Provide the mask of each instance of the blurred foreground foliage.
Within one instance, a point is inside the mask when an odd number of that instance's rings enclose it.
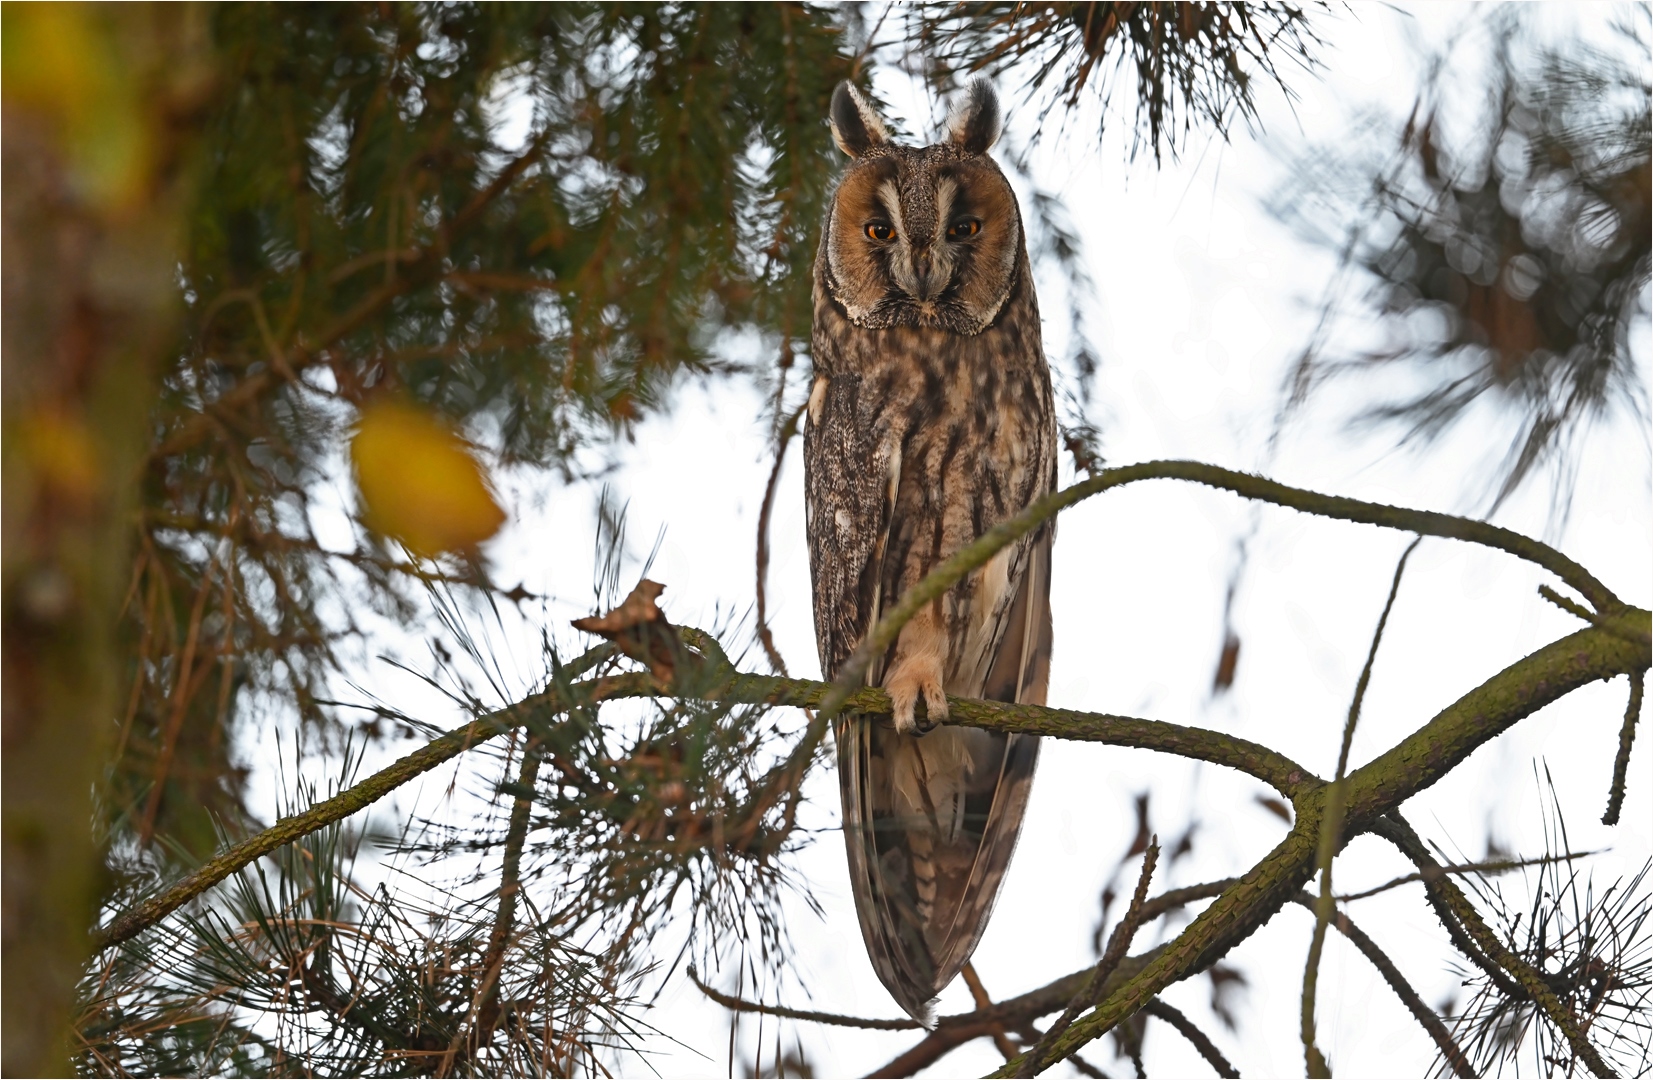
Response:
[[[1646,7],[1627,9],[1604,41],[1546,34],[1542,10],[1510,7],[1468,27],[1458,40],[1431,60],[1431,71],[1406,120],[1370,115],[1357,128],[1362,137],[1310,148],[1293,161],[1293,177],[1275,199],[1276,212],[1314,242],[1340,254],[1354,297],[1334,290],[1327,311],[1376,316],[1382,340],[1356,353],[1310,349],[1294,375],[1298,402],[1324,381],[1351,376],[1361,379],[1359,426],[1394,430],[1401,445],[1426,446],[1478,414],[1508,441],[1477,494],[1489,514],[1531,477],[1549,470],[1553,521],[1564,519],[1588,429],[1618,412],[1646,424],[1645,370],[1653,223],[1653,85],[1649,78],[1649,16]]]

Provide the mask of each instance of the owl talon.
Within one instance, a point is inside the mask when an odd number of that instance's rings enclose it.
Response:
[[[892,699],[892,716],[897,732],[908,735],[922,735],[948,719],[948,708],[939,663],[914,662],[900,666],[886,682],[886,690]],[[921,721],[916,714],[916,705],[921,695],[925,703],[927,713]]]

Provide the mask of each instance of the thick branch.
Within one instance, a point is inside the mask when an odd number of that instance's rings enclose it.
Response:
[[[561,714],[570,704],[555,689],[481,718],[444,735],[347,790],[232,846],[168,889],[121,916],[93,936],[96,950],[127,940],[239,870],[284,845],[359,812],[397,788],[449,760],[536,717],[547,718]],[[949,699],[955,721],[996,730],[1028,732],[1163,751],[1237,768],[1274,786],[1289,798],[1319,782],[1311,774],[1275,751],[1220,733],[1155,721],[964,699]],[[738,675],[704,695],[709,701],[813,707],[832,689],[829,683],[754,675]],[[632,672],[573,684],[569,691],[582,702],[666,694],[647,675]],[[891,704],[884,691],[868,687],[849,700],[858,713],[888,716]],[[606,644],[588,656],[608,656],[612,652]],[[583,669],[584,658],[569,666],[570,673]],[[819,715],[809,734],[818,737]]]
[[[1649,666],[1646,647],[1592,626],[1520,660],[1447,709],[1399,746],[1349,776],[1349,822],[1367,823],[1436,781],[1477,747],[1534,710],[1589,682]],[[93,937],[97,949],[126,940],[252,862],[286,844],[359,812],[410,780],[536,716],[554,716],[568,707],[554,690],[522,701],[442,736],[352,788],[231,847],[170,888],[123,915]],[[1168,752],[1239,769],[1275,787],[1299,806],[1299,826],[1303,824],[1302,802],[1322,786],[1315,776],[1274,750],[1225,734],[1161,722],[1023,705],[949,698],[952,720],[969,726],[1039,734]],[[821,682],[740,674],[704,696],[727,702],[815,707],[835,688]],[[576,684],[586,700],[663,695],[648,676],[636,672]],[[866,687],[846,701],[859,713],[888,715],[890,704],[884,691]],[[1302,883],[1296,882],[1276,899],[1271,915]],[[1265,890],[1270,895],[1287,884],[1283,878]]]
[[[1590,627],[1558,640],[1517,661],[1440,712],[1436,717],[1384,754],[1348,776],[1347,816],[1352,826],[1369,823],[1440,780],[1478,748],[1538,709],[1589,683],[1648,668],[1649,647],[1600,628]]]
[[[1512,665],[1458,700],[1393,750],[1348,776],[1347,822],[1342,838],[1375,826],[1378,817],[1445,775],[1472,751],[1544,705],[1589,682],[1649,666],[1646,647],[1606,630],[1592,627],[1555,642]],[[1291,835],[1194,920],[1139,977],[1105,999],[1094,1011],[1077,1021],[1052,1050],[1057,1055],[1073,1052],[1133,1014],[1168,985],[1206,968],[1266,921],[1301,888],[1313,873],[1326,787],[1310,785],[1293,799],[1299,816]],[[1014,1075],[1017,1061],[994,1075]],[[1435,884],[1456,890],[1449,880]]]

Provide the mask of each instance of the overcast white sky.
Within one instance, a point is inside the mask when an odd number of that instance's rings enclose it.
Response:
[[[1096,387],[1109,463],[1177,456],[1258,469],[1284,370],[1307,340],[1333,260],[1294,241],[1260,206],[1281,175],[1277,145],[1345,133],[1355,108],[1372,103],[1405,114],[1418,79],[1413,40],[1438,44],[1472,9],[1361,6],[1319,17],[1328,69],[1317,78],[1294,73],[1295,110],[1268,92],[1261,101],[1268,139],[1192,145],[1180,164],[1125,163],[1119,148],[1048,139],[1037,166],[1044,185],[1060,191],[1085,243],[1097,292],[1091,314],[1103,360]],[[1159,481],[1103,495],[1062,516],[1056,544],[1052,705],[1143,716],[1244,734],[1329,776],[1352,689],[1405,535],[1266,508],[1235,616],[1244,645],[1234,691],[1213,704],[1209,692],[1235,538],[1249,528],[1253,510],[1235,496]],[[1242,872],[1281,838],[1286,826],[1255,801],[1266,789],[1242,775],[1145,752],[1047,741],[1020,846],[975,965],[995,997],[1022,993],[1088,963],[1100,888],[1134,832],[1133,797],[1149,790],[1162,840],[1199,821],[1196,855],[1161,873],[1154,891]],[[707,626],[751,605],[756,514],[770,463],[758,394],[730,383],[685,389],[671,418],[646,422],[610,482],[630,501],[631,537],[639,555],[662,527],[665,539],[650,576],[669,585],[662,604],[676,623]],[[1549,767],[1577,848],[1604,850],[1589,866],[1601,884],[1639,868],[1653,850],[1646,748],[1639,746],[1621,826],[1599,826],[1626,689],[1623,680],[1582,691],[1524,722],[1404,809],[1425,836],[1480,857],[1490,834],[1522,854],[1541,850],[1543,800],[1533,763]],[[1414,556],[1384,643],[1354,746],[1353,765],[1368,761],[1468,689],[1577,624],[1535,594],[1544,575],[1504,554],[1428,539]],[[1463,432],[1429,455],[1384,454],[1381,438],[1359,444],[1340,435],[1331,398],[1291,433],[1269,471],[1287,483],[1384,502],[1454,511],[1472,509],[1473,475],[1504,443],[1491,422]],[[826,914],[791,905],[797,978],[766,993],[792,1006],[886,1018],[900,1014],[871,971],[856,925],[837,824],[836,778],[827,769],[814,779],[822,836],[797,859]],[[1653,600],[1647,435],[1621,423],[1592,444],[1560,546],[1634,604]],[[1238,1037],[1211,1016],[1204,978],[1171,988],[1164,997],[1196,1019],[1246,1075],[1303,1074],[1296,1013],[1311,918],[1289,908],[1229,956],[1248,978]],[[499,579],[551,597],[544,618],[560,626],[591,610],[593,486],[520,475],[503,479],[513,522],[488,549]],[[1319,984],[1322,1045],[1340,1076],[1421,1075],[1435,1051],[1367,962],[1333,934]],[[797,446],[792,448],[775,514],[770,590],[776,638],[795,674],[816,674]],[[1414,886],[1352,905],[1351,916],[1394,956],[1430,1004],[1454,992],[1445,936]],[[648,1018],[661,1029],[646,1066],[665,1076],[723,1075],[728,1069],[729,1017],[680,978]],[[903,1050],[915,1037],[785,1024],[784,1047],[800,1042],[818,1075],[863,1074]],[[1382,843],[1360,839],[1336,865],[1339,892],[1375,884],[1411,869]],[[384,665],[364,666],[360,685],[443,724],[458,719]],[[1162,1025],[1145,1046],[1153,1075],[1210,1075],[1209,1067]],[[878,84],[911,131],[928,132],[939,113],[896,73],[882,72]],[[949,1055],[930,1075],[982,1074],[1002,1060],[981,1040]],[[1500,523],[1541,535],[1548,505],[1541,483],[1499,517]],[[435,812],[455,774],[448,769],[380,813]],[[537,631],[525,625],[509,647],[527,685],[536,675]],[[1061,348],[1061,304],[1045,301],[1049,351]],[[757,1023],[743,1021],[735,1069],[751,1059]],[[1086,1056],[1116,1076],[1125,1066],[1099,1042]],[[942,995],[943,1013],[971,1007],[961,981]],[[774,1053],[775,1026],[764,1023],[765,1063]],[[1605,23],[1613,12],[1596,7],[1581,17]]]

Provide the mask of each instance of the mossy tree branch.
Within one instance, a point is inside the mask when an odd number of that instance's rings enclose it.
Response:
[[[1477,543],[1503,551],[1543,567],[1584,596],[1600,613],[1616,615],[1626,607],[1616,595],[1582,566],[1550,546],[1504,528],[1454,515],[1390,506],[1298,489],[1250,474],[1193,461],[1164,460],[1107,469],[1037,501],[1021,513],[997,525],[941,563],[884,615],[838,673],[836,693],[821,706],[829,717],[844,705],[844,699],[861,683],[873,660],[893,645],[902,627],[925,605],[937,599],[1004,548],[1027,535],[1064,510],[1103,491],[1148,479],[1178,479],[1202,484],[1315,515]]]
[[[1646,647],[1606,629],[1590,627],[1545,647],[1511,665],[1454,703],[1392,750],[1348,776],[1347,819],[1337,846],[1341,848],[1351,835],[1372,829],[1380,817],[1444,776],[1474,750],[1529,714],[1581,686],[1648,666]],[[1291,834],[1202,913],[1140,975],[1105,998],[1095,1010],[1077,1021],[1051,1049],[1053,1058],[1072,1053],[1134,1014],[1170,984],[1206,969],[1272,917],[1314,875],[1327,786],[1310,786],[1293,800],[1298,817]],[[1476,936],[1476,943],[1505,968],[1503,947]],[[993,1076],[1013,1076],[1021,1063],[1011,1062]],[[1582,1049],[1579,1058],[1596,1067]]]
[[[349,789],[232,846],[177,883],[113,921],[93,936],[99,950],[125,941],[246,866],[285,845],[359,812],[403,785],[463,753],[528,722],[549,722],[574,704],[626,698],[670,696],[645,673],[627,673],[570,684],[567,693],[553,689],[477,719],[439,737]],[[995,730],[1053,735],[1076,740],[1161,751],[1235,768],[1269,784],[1292,800],[1321,783],[1312,773],[1272,750],[1226,734],[1158,721],[1025,705],[949,698],[954,722]],[[834,689],[826,682],[738,673],[702,695],[708,701],[813,708]],[[882,689],[865,688],[848,701],[859,714],[888,715],[892,706]],[[819,713],[800,743],[800,749],[819,737]],[[692,633],[694,641],[703,641],[707,635]]]

